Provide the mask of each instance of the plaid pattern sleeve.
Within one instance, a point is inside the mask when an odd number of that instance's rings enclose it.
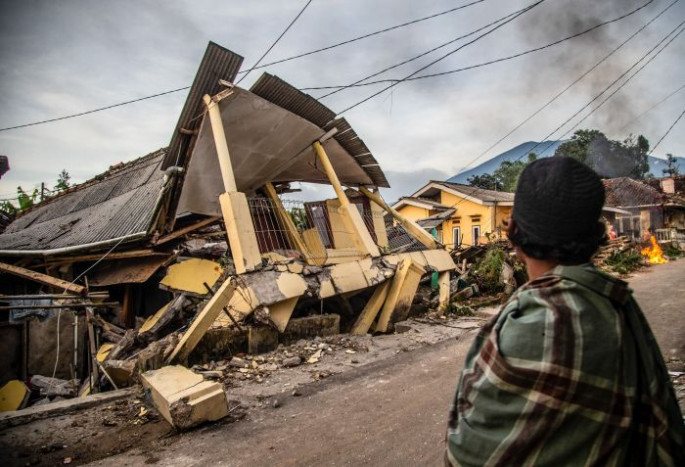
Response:
[[[685,431],[682,418],[660,351],[645,319],[624,282],[602,274],[587,265],[557,268],[525,286],[514,295],[495,318],[480,331],[467,357],[450,414],[447,436],[447,465],[684,465]]]

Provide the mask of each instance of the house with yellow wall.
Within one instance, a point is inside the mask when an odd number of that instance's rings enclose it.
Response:
[[[498,238],[506,238],[503,221],[509,218],[513,205],[514,193],[487,190],[472,186],[440,181],[431,181],[410,196],[399,199],[392,207],[406,217],[416,221],[428,230],[436,229],[439,240],[449,249],[480,244],[487,242],[487,234],[493,234]]]

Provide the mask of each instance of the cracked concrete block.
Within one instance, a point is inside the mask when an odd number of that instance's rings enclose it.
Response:
[[[159,413],[171,424],[178,429],[187,429],[206,421],[218,420],[228,415],[228,405],[226,396],[221,384],[215,382],[205,381],[203,377],[181,366],[167,366],[160,369],[146,372],[141,377],[146,393]]]

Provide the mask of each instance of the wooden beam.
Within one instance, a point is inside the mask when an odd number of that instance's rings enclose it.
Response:
[[[221,218],[217,217],[210,217],[196,223],[189,225],[173,232],[161,237],[154,241],[154,245],[160,245],[168,242],[186,234],[204,227],[216,222]]]
[[[324,169],[329,180],[335,191],[340,204],[338,211],[343,217],[347,230],[353,238],[357,248],[361,251],[374,257],[380,257],[380,252],[378,247],[374,242],[369,231],[366,227],[356,206],[351,205],[344,191],[336,173],[322,145],[319,141],[314,141],[313,147]]]
[[[427,247],[433,249],[440,248],[440,244],[433,237],[414,221],[406,218],[386,203],[378,193],[373,193],[365,187],[361,186],[358,189],[372,201],[380,206],[393,216],[410,234]]]
[[[132,312],[132,296],[131,298],[132,293],[130,283],[125,285],[123,301],[121,308],[120,317],[120,321],[125,327],[129,328],[133,327],[131,323],[135,324],[135,319]]]
[[[277,216],[286,229],[288,237],[297,250],[301,253],[307,263],[312,265],[315,264],[310,257],[309,252],[304,243],[292,219],[284,207],[272,183],[268,181],[265,185],[265,191],[274,204]]]
[[[140,250],[134,250],[122,252],[114,252],[107,255],[102,261],[112,260],[136,258],[151,256],[167,256],[170,254],[166,252],[160,252],[150,249],[144,249]],[[65,257],[51,257],[47,259],[47,264],[53,266],[60,264],[91,261],[95,261],[100,260],[103,256],[102,252],[101,254],[95,254],[75,256]]]
[[[390,281],[386,281],[378,286],[360,314],[358,318],[351,329],[350,334],[357,335],[365,335],[368,331],[386,299],[390,285]]]
[[[237,192],[237,187],[230,158],[229,151],[221,116],[219,103],[212,100],[209,95],[205,95],[203,99],[208,111],[210,121],[221,173],[225,191],[230,193]]]
[[[176,360],[185,361],[189,355],[222,311],[224,306],[229,303],[236,289],[236,282],[231,277],[221,285],[217,291],[201,311],[195,317],[190,327],[184,334],[180,341],[166,362],[170,363]]]
[[[90,382],[92,385],[91,393],[95,393],[99,391],[99,381],[99,373],[95,340],[95,335],[93,325],[93,317],[95,314],[93,310],[87,307],[86,312],[86,321],[89,345],[89,351],[91,366]]]
[[[0,272],[4,272],[7,273],[43,284],[75,294],[81,295],[86,291],[85,287],[75,284],[44,274],[24,268],[0,262]]]

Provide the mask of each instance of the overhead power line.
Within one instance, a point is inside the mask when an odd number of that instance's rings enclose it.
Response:
[[[360,105],[376,97],[386,91],[392,88],[441,61],[447,58],[457,52],[485,37],[529,11],[538,6],[546,0],[538,0],[538,1],[527,7],[521,10],[506,20],[498,24],[491,29],[480,35],[468,42],[454,49],[415,71],[397,82],[393,83],[350,106],[344,109],[337,114],[340,115],[359,106]]]
[[[657,142],[652,148],[650,152],[650,155],[655,150],[671,131],[673,128],[683,116],[685,113],[685,109],[676,119],[671,125],[666,132]]]
[[[288,25],[285,29],[271,45],[257,61],[235,84],[239,84],[250,72],[254,70],[282,38],[290,29],[300,17],[311,3],[314,0],[308,0],[308,1],[295,17]]]
[[[314,50],[289,57],[265,64],[251,67],[253,69],[260,69],[268,66],[293,60],[328,50],[387,32],[405,27],[431,19],[486,1],[487,0],[478,0],[467,4],[424,17],[370,33],[351,39],[319,49]],[[190,89],[190,85],[182,87],[122,102],[77,113],[49,119],[24,124],[1,128],[0,131],[6,131],[70,119],[119,107]],[[238,74],[245,74],[249,71],[242,71]]]
[[[461,173],[474,163],[483,157],[503,141],[544,110],[548,107],[575,85],[586,77],[638,35],[680,0],[674,0],[674,1],[627,38],[621,43],[598,61],[586,71],[579,76],[572,82],[560,91],[539,108],[532,113],[494,143],[482,152],[475,158],[460,169],[457,173]],[[624,18],[638,11],[634,10],[621,18]],[[648,3],[639,8],[640,9],[648,5]],[[610,20],[607,24],[616,20]]]
[[[631,71],[663,44],[667,41],[669,41],[649,59],[647,63],[640,68],[635,74],[641,70],[657,56],[681,34],[685,29],[681,29],[685,21],[683,21],[675,28],[668,33],[654,46],[617,78],[569,118],[551,132],[524,154],[515,159],[514,162],[520,161],[526,155],[533,151],[560,129],[572,120],[583,111],[604,94]],[[468,196],[473,196],[484,189],[480,187],[474,187],[474,189]],[[542,152],[546,151],[554,142],[550,142]],[[676,124],[680,117],[674,123],[671,128]],[[626,84],[626,80],[619,88]],[[456,206],[461,203],[458,202],[454,205]],[[597,109],[596,107],[590,114]]]
[[[415,24],[442,16],[468,7],[486,1],[484,0],[478,0],[434,14],[403,23],[390,27],[373,32],[321,48],[282,59],[274,61],[255,67],[255,69],[265,68],[265,67],[282,63],[315,54],[345,45],[371,37]]]
[[[407,81],[413,81],[444,76],[482,67],[506,61],[539,51],[549,48],[589,33],[604,26],[624,19],[636,13],[655,1],[649,0],[648,2],[637,8],[625,14],[613,19],[605,21],[582,31],[547,44],[542,46],[531,49],[511,55],[464,67],[452,70],[424,75],[417,76],[404,80]],[[390,83],[399,81],[399,79],[389,79],[364,82],[368,77],[349,85],[324,86],[300,88],[301,91],[334,89],[337,90],[353,87],[360,87],[386,83]],[[416,57],[372,75],[376,76],[384,72],[403,64],[421,57],[446,45],[467,36],[460,36],[460,37]],[[468,34],[471,35],[493,24],[493,23]],[[665,9],[668,9],[680,0],[676,0]],[[323,98],[335,93],[330,93],[320,97]],[[502,19],[496,21],[502,21]]]
[[[660,105],[672,97],[685,88],[685,83],[678,88],[659,101],[658,102],[639,114],[639,115],[635,117],[625,124],[620,128],[621,130],[627,127],[648,113],[652,110]]]

